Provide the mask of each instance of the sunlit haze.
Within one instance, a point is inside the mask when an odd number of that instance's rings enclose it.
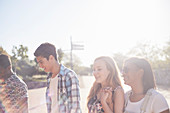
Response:
[[[54,0],[50,1],[42,0],[32,0],[26,1],[20,0],[16,1],[10,0],[0,1],[0,44],[10,55],[13,46],[23,45],[28,47],[28,54],[30,59],[34,58],[33,54],[35,50],[40,44],[45,42],[49,42],[55,45],[57,49],[70,50],[70,37],[72,37],[72,43],[80,43],[84,45],[84,50],[77,50],[73,51],[80,59],[84,65],[88,66],[93,63],[93,60],[97,57],[101,55],[112,55],[117,52],[124,53],[128,51],[138,43],[143,42],[149,42],[153,44],[157,44],[162,45],[169,39],[170,35],[170,0],[140,0],[142,1],[134,0],[67,0]],[[63,51],[67,53],[70,51]]]

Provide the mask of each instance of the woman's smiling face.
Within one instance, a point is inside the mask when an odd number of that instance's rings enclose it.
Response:
[[[138,75],[139,68],[137,68],[137,66],[132,63],[127,62],[127,63],[124,64],[122,71],[123,71],[122,74],[123,74],[124,82],[126,85],[130,85],[130,86],[135,83],[139,81],[139,79],[141,79]]]
[[[110,72],[107,68],[105,62],[102,60],[97,60],[94,62],[93,69],[93,74],[95,78],[97,83],[105,84],[107,78]]]

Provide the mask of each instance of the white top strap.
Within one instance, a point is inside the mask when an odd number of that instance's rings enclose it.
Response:
[[[146,94],[144,98],[144,100],[140,108],[141,113],[145,113],[146,112],[146,108],[149,100],[152,94],[153,89],[149,89]]]
[[[127,106],[129,98],[132,92],[132,90],[126,93],[128,94],[125,96],[125,107],[124,108]]]

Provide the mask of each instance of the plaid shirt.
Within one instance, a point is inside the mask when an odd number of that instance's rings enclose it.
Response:
[[[80,91],[79,82],[77,76],[75,72],[67,68],[62,65],[61,65],[59,74],[58,75],[58,83],[57,98],[59,107],[59,113],[81,113],[80,102]],[[52,102],[51,101],[51,97],[49,95],[49,90],[50,82],[52,74],[51,72],[47,78],[47,86],[46,95],[47,109],[48,113],[51,113],[51,106]]]

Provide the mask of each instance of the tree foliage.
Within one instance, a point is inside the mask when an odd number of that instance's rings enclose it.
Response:
[[[61,62],[64,55],[64,53],[61,48],[57,50],[58,58],[59,62]]]
[[[146,58],[151,64],[154,69],[161,69],[168,68],[170,65],[170,40],[169,40],[164,48],[160,48],[160,46],[158,45],[154,45],[148,42],[147,43],[145,42],[139,43],[134,47],[126,54],[118,53],[113,54],[112,58],[113,57],[117,63],[120,70],[122,69],[123,62],[127,57],[132,56],[140,56]],[[27,76],[32,76],[36,74],[46,74],[43,70],[39,69],[35,59],[33,60],[29,60],[27,52],[28,52],[28,47],[21,45],[17,46],[13,46],[11,58],[15,72],[24,77]],[[84,75],[88,75],[92,73],[92,69],[90,67],[82,66],[82,63],[80,59],[74,53],[72,62],[73,64],[73,69],[77,74]],[[61,48],[57,50],[58,58],[59,62],[65,65],[66,67],[71,68],[70,64],[71,66],[70,54],[64,53]],[[1,53],[5,53],[7,54],[5,50],[1,47],[0,48],[0,55]]]
[[[36,72],[37,74],[37,70],[35,64],[37,64],[33,61],[28,59],[28,53],[27,55],[28,49],[28,47],[21,45],[18,46],[20,47],[14,46],[13,47],[12,51],[12,55],[11,59],[13,64],[13,69],[17,74],[22,76],[24,78],[27,76],[31,76],[35,74]]]
[[[165,56],[166,64],[168,68],[170,65],[170,38],[169,40],[166,44],[165,49],[164,48],[163,52]]]
[[[13,47],[12,52],[13,56],[11,56],[15,58],[13,59],[23,59],[28,58],[27,51],[28,53],[28,47],[21,45],[18,46],[20,47],[14,46]]]
[[[3,48],[3,47],[0,46],[0,54],[8,54]]]
[[[163,68],[164,64],[164,60],[162,59],[164,59],[164,55],[162,50],[160,46],[159,48],[159,46],[155,44],[155,45],[150,44],[152,43],[146,42],[142,42],[144,43],[140,43],[138,44],[128,52],[128,56],[137,56],[146,58],[151,64],[154,69],[159,68]]]

